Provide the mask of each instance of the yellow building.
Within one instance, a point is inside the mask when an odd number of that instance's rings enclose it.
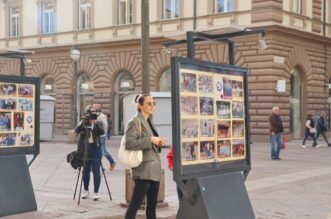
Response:
[[[267,29],[266,40],[268,46],[267,50],[258,50],[258,35],[235,38],[235,64],[249,68],[249,109],[253,140],[268,139],[268,124],[267,119],[273,105],[280,105],[286,133],[291,138],[301,138],[306,114],[311,111],[329,110],[329,91],[327,86],[330,78],[331,52],[331,2],[326,0],[150,0],[150,49],[151,91],[168,91],[171,85],[169,76],[170,56],[163,53],[161,43],[169,41],[169,37],[183,34],[187,31],[202,31],[210,29],[235,28],[258,28],[263,27]],[[133,91],[141,91],[142,80],[141,73],[140,35],[141,1],[137,0],[0,0],[0,49],[13,48],[33,50],[32,63],[26,65],[26,75],[42,77],[42,92],[56,97],[56,132],[64,133],[73,128],[73,63],[68,52],[76,44],[82,54],[78,64],[77,99],[78,117],[82,114],[85,105],[93,102],[102,103],[105,112],[112,113],[113,123],[113,134],[118,135],[123,133],[122,118],[122,96]],[[214,62],[227,63],[228,58],[227,45],[215,42],[196,44],[195,58]],[[19,66],[16,60],[0,59],[0,74],[19,74]],[[186,45],[174,46],[171,55],[186,56]],[[286,80],[286,92],[277,92],[276,87],[280,80]]]

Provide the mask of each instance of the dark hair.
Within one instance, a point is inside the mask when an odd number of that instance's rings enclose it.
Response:
[[[141,111],[138,105],[142,106],[144,104],[145,98],[146,97],[150,96],[151,95],[143,94],[139,94],[135,96],[134,100],[137,105],[137,109],[140,113]]]

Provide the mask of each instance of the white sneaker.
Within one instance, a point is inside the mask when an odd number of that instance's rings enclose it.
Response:
[[[305,145],[301,145],[302,148],[306,148],[308,146]]]
[[[90,191],[84,190],[82,193],[82,197],[81,195],[82,199],[84,199],[88,198],[89,192]]]
[[[100,196],[99,197],[99,193],[94,193],[93,198],[94,201],[98,201]]]
[[[324,147],[324,145],[321,145],[319,144],[315,146],[317,148]]]

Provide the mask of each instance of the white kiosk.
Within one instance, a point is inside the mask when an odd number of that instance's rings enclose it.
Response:
[[[45,141],[52,140],[54,136],[54,125],[55,113],[54,115],[55,107],[55,98],[50,96],[44,95],[40,95],[40,140]]]

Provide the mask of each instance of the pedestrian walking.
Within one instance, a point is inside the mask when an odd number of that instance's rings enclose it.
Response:
[[[331,145],[328,140],[325,134],[325,131],[327,131],[327,127],[326,127],[324,118],[326,117],[326,114],[323,110],[320,114],[319,118],[317,119],[316,130],[317,130],[316,141],[317,141],[320,135],[322,135],[328,147],[331,147]]]
[[[269,117],[269,125],[270,137],[271,157],[272,160],[281,160],[281,158],[279,156],[282,145],[282,138],[283,128],[282,121],[279,114],[280,112],[280,110],[278,106],[274,106],[272,109],[272,113]]]
[[[313,145],[311,146],[315,147],[319,144],[317,144],[316,134],[316,130],[315,123],[313,117],[314,119],[314,115],[311,111],[310,113],[308,113],[305,126],[305,129],[303,141],[301,146],[302,148],[306,148],[307,146],[306,147],[305,143],[309,136],[312,137],[313,141]]]
[[[108,126],[107,131],[107,139],[110,140],[111,136],[112,132],[111,134],[112,130],[112,124],[111,115],[109,114],[107,114],[107,122]]]
[[[109,152],[107,151],[106,146],[106,133],[104,133],[104,134],[100,136],[100,145],[102,152],[102,156],[105,156],[109,162],[110,165],[109,170],[113,170],[115,168],[116,164],[116,163]],[[101,105],[99,104],[93,104],[92,107],[91,111],[94,111],[98,114],[97,121],[101,121],[103,125],[104,129],[104,130],[108,130],[108,124],[107,117],[101,110]]]
[[[159,154],[161,146],[165,145],[165,139],[160,137],[159,136],[149,116],[153,114],[155,103],[152,96],[146,95],[137,95],[135,98],[137,113],[135,117],[129,122],[125,135],[125,148],[128,150],[143,150],[143,162],[137,167],[132,169],[132,176],[135,185],[130,203],[125,215],[125,219],[135,219],[138,210],[145,196],[147,197],[146,216],[147,219],[156,219],[156,211],[157,199],[161,177],[161,163]]]

